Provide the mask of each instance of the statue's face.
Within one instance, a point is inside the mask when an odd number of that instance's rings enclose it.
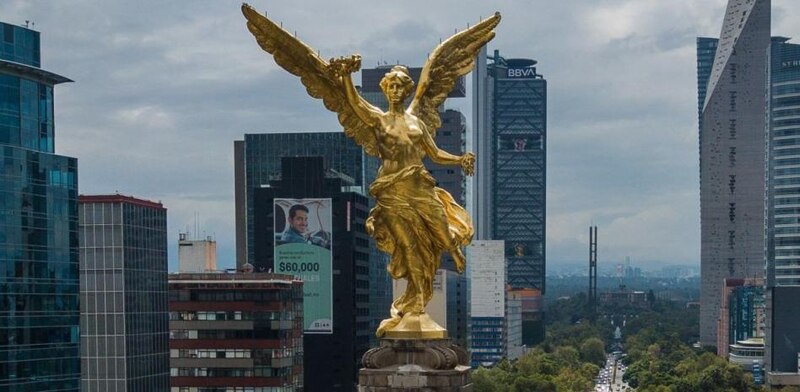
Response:
[[[382,85],[384,86],[383,90],[385,95],[389,103],[402,103],[405,99],[407,95],[407,90],[406,86],[401,79],[397,78],[392,78]]]

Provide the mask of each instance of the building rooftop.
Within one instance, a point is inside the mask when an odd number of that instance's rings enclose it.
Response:
[[[159,208],[164,208],[162,202],[154,202],[149,200],[118,194],[113,194],[109,195],[79,195],[78,202],[81,203],[128,203],[146,207]]]
[[[60,75],[33,66],[11,61],[0,59],[0,70],[1,72],[34,79],[44,83],[53,85],[68,82],[73,82],[72,80]]]

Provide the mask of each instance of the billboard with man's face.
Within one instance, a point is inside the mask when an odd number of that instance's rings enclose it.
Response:
[[[275,231],[274,268],[276,273],[297,276],[304,281],[304,332],[314,334],[332,334],[332,226],[331,199],[282,199],[276,198],[274,202]]]

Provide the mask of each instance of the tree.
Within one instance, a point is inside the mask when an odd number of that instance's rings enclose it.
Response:
[[[597,365],[602,366],[606,359],[606,355],[603,341],[598,338],[588,338],[580,347],[580,356],[583,361]]]

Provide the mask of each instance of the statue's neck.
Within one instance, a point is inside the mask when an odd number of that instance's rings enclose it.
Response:
[[[404,113],[404,107],[402,102],[398,102],[400,103],[390,103],[389,108],[389,113],[394,114],[400,114]]]

